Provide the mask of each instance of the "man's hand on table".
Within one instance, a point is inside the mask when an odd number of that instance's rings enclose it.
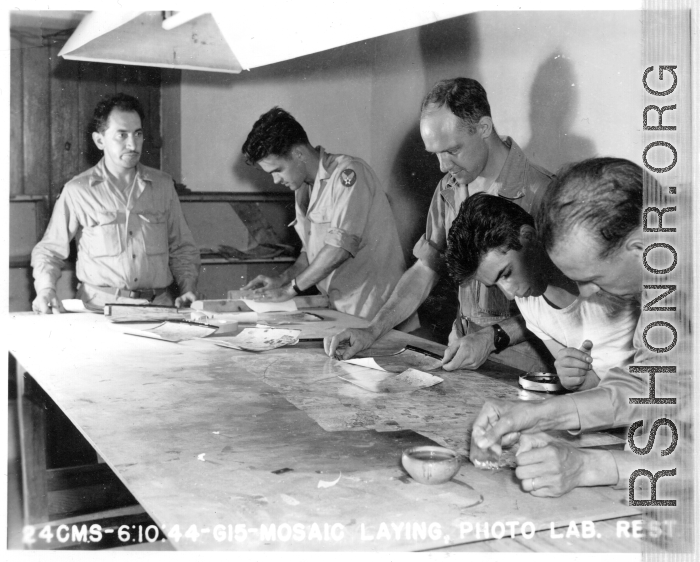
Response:
[[[278,277],[270,277],[263,275],[259,275],[242,287],[241,286],[241,290],[246,290],[261,289],[266,290],[279,288],[283,285],[283,281]]]
[[[348,328],[333,336],[328,336],[324,338],[324,348],[327,355],[334,358],[345,360],[350,359],[360,352],[370,347],[377,339],[372,330],[368,328]]]
[[[174,304],[177,308],[181,308],[190,307],[192,303],[198,299],[196,293],[192,291],[188,291],[177,297]]]
[[[475,369],[482,365],[487,359],[490,353],[495,350],[494,343],[494,332],[490,329],[482,329],[477,332],[450,341],[448,348],[445,351],[442,362],[442,366],[444,370],[450,371],[458,369]]]
[[[32,310],[38,314],[58,314],[66,312],[56,294],[55,290],[49,288],[40,290],[37,295],[32,304]]]
[[[517,467],[515,473],[524,491],[540,497],[558,497],[579,486],[615,485],[618,481],[618,471],[613,455],[606,450],[581,449],[543,433],[521,434],[519,450],[516,454]]]
[[[266,302],[282,302],[287,301],[298,295],[290,283],[280,288],[268,289],[257,289],[251,297],[252,300]]]

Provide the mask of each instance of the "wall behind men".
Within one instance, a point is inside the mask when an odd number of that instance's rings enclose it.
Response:
[[[424,94],[437,79],[466,75],[477,79],[486,87],[498,133],[512,136],[534,161],[554,171],[566,163],[597,155],[614,155],[640,161],[641,61],[641,25],[639,12],[479,12],[233,75],[184,71],[179,79],[163,84],[163,167],[192,190],[262,192],[278,190],[267,175],[245,165],[239,150],[256,118],[275,104],[286,108],[304,125],[313,144],[323,144],[329,151],[352,154],[367,160],[382,180],[389,194],[406,256],[424,228],[426,209],[440,174],[436,158],[425,153],[418,129],[419,105]]]

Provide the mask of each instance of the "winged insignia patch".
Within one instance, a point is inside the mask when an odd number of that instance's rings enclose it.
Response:
[[[346,187],[351,187],[355,184],[357,176],[355,171],[351,169],[346,169],[341,172],[341,178],[342,184]]]

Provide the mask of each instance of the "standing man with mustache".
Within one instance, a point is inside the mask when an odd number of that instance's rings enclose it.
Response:
[[[172,178],[165,173],[139,163],[144,139],[143,122],[144,112],[137,98],[121,93],[99,102],[93,116],[93,140],[104,155],[97,165],[78,175],[67,183],[55,205],[51,220],[43,238],[34,248],[31,261],[37,296],[33,302],[33,310],[38,313],[59,313],[64,311],[55,290],[63,262],[69,256],[71,239],[76,238],[78,250],[76,272],[79,282],[77,295],[89,310],[101,311],[107,302],[141,304],[148,303],[172,305],[174,301],[168,290],[174,279],[177,286],[176,306],[187,306],[196,299],[196,285],[200,263],[199,251],[183,216]]]

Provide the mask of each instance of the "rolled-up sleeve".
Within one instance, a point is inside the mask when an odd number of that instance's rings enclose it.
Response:
[[[596,388],[568,395],[573,399],[579,415],[580,425],[580,431],[596,431],[616,427],[621,427],[629,425],[639,413],[638,405],[628,403],[630,397],[646,397],[649,392],[647,383],[640,378],[630,374],[619,368],[615,368],[609,371],[607,375]]]
[[[431,269],[436,272],[441,270],[444,261],[441,253],[446,249],[447,242],[445,224],[445,208],[446,204],[440,194],[440,186],[438,186],[433,195],[426,223],[426,231],[414,246],[413,255],[424,262]]]
[[[325,244],[341,248],[349,252],[352,256],[356,256],[363,244],[363,236],[367,223],[373,198],[373,189],[377,189],[377,186],[371,187],[368,181],[368,173],[361,164],[355,161],[348,166],[334,174],[332,189],[333,210],[328,231],[324,239]]]
[[[168,218],[169,266],[178,286],[180,294],[190,291],[195,293],[200,266],[200,254],[190,230],[185,220],[177,194],[173,188],[170,200]]]
[[[70,252],[70,242],[75,236],[80,226],[75,213],[69,188],[65,188],[55,205],[51,219],[42,240],[34,248],[31,255],[31,265],[33,269],[34,285],[37,292],[48,288],[55,289],[57,282],[61,275],[61,269],[64,262],[68,257]]]

